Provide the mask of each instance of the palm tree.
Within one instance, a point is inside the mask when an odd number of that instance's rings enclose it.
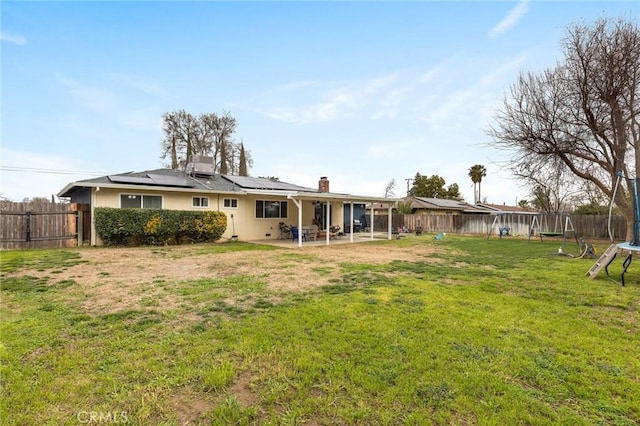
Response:
[[[479,164],[475,164],[477,165],[472,166],[469,171],[469,175],[474,185],[474,198],[475,196],[474,204],[477,204],[481,199],[480,187],[481,183],[483,177],[486,177],[487,172],[485,166]]]

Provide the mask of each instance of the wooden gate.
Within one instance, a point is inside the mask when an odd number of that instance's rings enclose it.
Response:
[[[0,206],[0,249],[62,248],[67,247],[75,247],[90,239],[90,208],[89,204],[20,203],[4,202]]]

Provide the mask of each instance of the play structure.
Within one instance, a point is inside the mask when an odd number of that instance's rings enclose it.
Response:
[[[496,213],[487,233],[487,240],[493,235],[495,230],[500,238],[514,235],[523,235],[530,225],[530,219],[529,215],[517,213]]]
[[[627,178],[633,201],[633,236],[631,242],[615,243],[613,237],[611,230],[611,220],[613,205],[622,175],[619,171],[611,200],[609,211],[608,230],[609,236],[611,243],[602,255],[588,271],[586,275],[593,279],[604,268],[606,273],[609,278],[617,282],[619,282],[612,278],[609,271],[609,267],[617,255],[619,251],[626,252],[627,254],[622,264],[622,271],[620,277],[620,283],[625,286],[625,275],[633,259],[633,254],[640,251],[640,207],[639,194],[640,180],[637,178]]]
[[[497,230],[498,236],[501,238],[518,234],[518,229],[522,235],[526,232],[530,242],[532,236],[538,236],[542,243],[544,238],[556,238],[561,237],[565,245],[568,237],[572,235],[575,240],[576,244],[580,245],[577,235],[569,214],[562,212],[555,213],[539,213],[532,215],[528,215],[516,213],[500,213],[496,214],[488,232],[487,239]]]
[[[513,228],[513,224],[512,215],[507,213],[499,213],[495,215],[495,216],[492,224],[489,229],[487,239],[489,239],[493,233],[495,229],[498,229],[498,234],[501,239],[504,236],[510,236]]]
[[[542,243],[544,237],[555,238],[562,237],[563,245],[566,244],[568,236],[572,235],[577,245],[580,245],[577,235],[569,214],[562,212],[556,213],[543,213],[533,216],[531,222],[529,230],[529,240],[537,233]]]

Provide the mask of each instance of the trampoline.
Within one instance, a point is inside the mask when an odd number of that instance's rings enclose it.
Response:
[[[617,249],[623,251],[629,251],[625,259],[622,264],[622,271],[620,277],[622,286],[625,286],[625,281],[624,276],[628,269],[631,263],[635,252],[640,252],[640,246],[635,246],[628,242],[626,242],[617,244]],[[605,267],[605,271],[608,277],[612,278],[609,272],[608,267],[612,263],[616,256],[614,255],[608,262]]]
[[[591,278],[595,278],[599,270],[604,267],[606,273],[609,278],[615,281],[610,274],[609,267],[616,257],[619,251],[628,252],[622,264],[622,271],[620,277],[620,283],[625,287],[625,275],[632,262],[634,253],[640,252],[640,179],[636,178],[626,178],[633,200],[633,237],[631,242],[614,243],[613,236],[611,230],[611,218],[613,206],[619,184],[622,177],[622,172],[618,172],[616,182],[611,200],[609,211],[609,220],[608,229],[611,245],[593,266],[588,273]]]

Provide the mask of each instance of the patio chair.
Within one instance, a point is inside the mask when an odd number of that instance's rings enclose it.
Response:
[[[278,237],[278,239],[291,239],[292,237],[291,231],[290,227],[285,224],[284,222],[280,222],[279,225],[280,233]]]
[[[315,241],[317,240],[318,232],[318,226],[316,225],[312,225],[309,230],[305,233],[306,240],[311,240]]]
[[[299,237],[299,231],[297,227],[295,226],[291,226],[290,229],[292,237],[292,241],[297,241]],[[306,236],[303,232],[302,236],[302,240],[305,241],[306,241]]]

